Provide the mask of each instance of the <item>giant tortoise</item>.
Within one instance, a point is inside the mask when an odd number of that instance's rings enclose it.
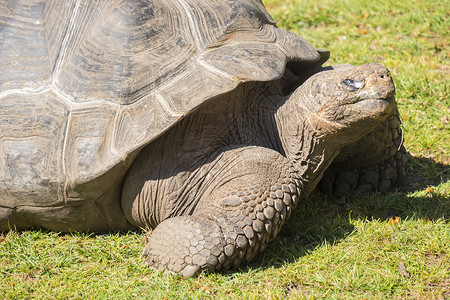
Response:
[[[116,231],[144,228],[154,229],[143,252],[150,267],[191,277],[202,270],[224,270],[251,259],[274,238],[299,201],[310,194],[329,168],[320,185],[325,192],[340,193],[357,189],[364,191],[388,189],[403,173],[400,123],[394,97],[394,85],[388,70],[376,64],[321,67],[329,56],[329,51],[317,49],[295,34],[277,27],[260,0],[2,0],[0,8],[0,231],[38,227],[59,231]]]

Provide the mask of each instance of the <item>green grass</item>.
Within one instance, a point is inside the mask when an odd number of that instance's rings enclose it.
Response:
[[[165,276],[149,270],[139,256],[143,247],[141,232],[114,234],[61,234],[44,231],[11,232],[0,235],[0,299],[15,299],[30,298],[55,299],[218,298],[278,299],[287,297],[313,299],[329,298],[336,299],[450,299],[450,184],[449,175],[450,153],[449,52],[448,38],[450,1],[366,1],[266,0],[266,5],[279,26],[296,32],[316,46],[332,50],[329,64],[379,62],[391,69],[397,88],[397,99],[402,116],[406,147],[412,153],[407,165],[407,181],[404,186],[388,194],[352,195],[338,198],[316,194],[301,204],[275,240],[270,243],[266,251],[251,263],[229,273],[201,274],[198,278],[185,279],[174,276]],[[401,219],[399,223],[392,222],[397,215]],[[401,264],[406,268],[402,273],[398,268]]]
[[[376,62],[386,65],[391,71],[397,87],[397,99],[404,122],[405,138],[408,150],[418,156],[434,158],[441,162],[450,163],[450,130],[449,121],[450,111],[449,82],[450,74],[449,57],[450,0],[432,1],[359,1],[355,0],[335,1],[266,0],[265,2],[279,26],[295,32],[306,38],[313,46],[331,50],[330,64],[348,63],[357,64]]]

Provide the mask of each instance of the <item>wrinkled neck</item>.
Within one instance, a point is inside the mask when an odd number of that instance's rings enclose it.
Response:
[[[306,195],[308,195],[313,191],[323,175],[325,171],[330,165],[333,160],[338,154],[342,146],[337,144],[330,143],[330,139],[317,136],[315,130],[305,126],[297,137],[301,141],[298,146],[297,151],[293,152],[290,157],[294,170],[296,170],[301,178],[303,183],[303,188],[302,192]]]
[[[320,128],[320,121],[313,119],[315,115],[307,111],[305,107],[296,103],[294,97],[290,97],[286,99],[285,104],[279,108],[276,114],[277,126],[280,133],[282,145],[285,153],[292,165],[292,171],[300,176],[303,186],[302,193],[308,195],[313,191],[325,171],[339,152],[342,146],[336,143],[333,134],[322,134]]]

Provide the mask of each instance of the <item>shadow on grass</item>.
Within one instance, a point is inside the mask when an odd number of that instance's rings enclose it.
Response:
[[[389,193],[351,194],[341,197],[337,197],[314,192],[310,198],[300,203],[275,240],[270,243],[264,252],[243,268],[268,268],[273,266],[278,267],[293,261],[307,254],[323,243],[333,244],[347,237],[354,229],[349,219],[377,220],[387,221],[391,218],[397,216],[403,219],[425,219],[433,221],[443,218],[450,220],[450,201],[447,195],[437,193],[430,189],[428,192],[423,191],[428,187],[437,185],[442,182],[449,182],[449,166],[435,162],[431,159],[422,157],[411,157],[406,166],[407,175],[404,184],[395,191]]]
[[[393,217],[398,216],[404,219],[408,218],[427,219],[433,221],[441,218],[450,219],[450,202],[447,195],[431,192],[422,191],[430,186],[449,181],[449,166],[435,162],[431,159],[422,157],[411,157],[406,166],[407,174],[405,184],[395,191],[384,194],[380,193],[364,194],[350,194],[343,197],[336,197],[315,192],[311,196],[300,203],[275,240],[271,242],[265,250],[249,263],[241,267],[242,272],[247,272],[249,268],[258,269],[264,269],[272,267],[280,267],[310,253],[318,246],[324,243],[333,244],[346,238],[354,229],[350,219],[357,219],[370,220],[375,219],[386,221]],[[110,237],[110,233],[57,233],[58,237],[63,240],[74,235],[82,235],[95,239],[101,239],[105,236]],[[138,229],[129,232],[113,233],[120,236],[131,234],[142,235],[142,231]],[[226,273],[239,273],[239,270],[233,269]],[[41,230],[45,233],[49,231]],[[0,243],[2,238],[0,234]]]
[[[411,192],[427,188],[429,186],[433,186],[437,185],[442,182],[446,182],[450,181],[450,166],[437,162],[430,158],[422,157],[411,156],[408,161],[406,165],[406,176],[405,181],[403,185],[399,187],[399,190],[405,192]]]

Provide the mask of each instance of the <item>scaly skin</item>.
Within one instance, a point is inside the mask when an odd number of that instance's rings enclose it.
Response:
[[[389,116],[394,108],[394,86],[387,70],[380,65],[365,65],[358,67],[347,66],[324,71],[312,76],[288,96],[283,93],[286,82],[248,83],[219,99],[205,105],[181,121],[165,134],[142,150],[131,167],[125,179],[122,196],[122,206],[128,221],[136,226],[154,228],[143,254],[151,268],[172,272],[185,276],[193,276],[202,270],[220,270],[236,266],[251,259],[273,239],[300,199],[310,193],[316,186],[325,171],[342,148],[359,140]]]
[[[395,108],[390,116],[366,136],[355,142],[344,147],[325,173],[319,184],[320,191],[328,194],[343,195],[356,190],[363,193],[375,191],[386,192],[396,185],[402,182],[404,178],[404,165],[406,161],[407,153],[403,143],[403,137],[401,127],[400,117],[397,109]]]
[[[209,171],[210,176],[216,178],[219,183],[214,190],[209,189],[203,196],[193,215],[181,216],[168,219],[159,224],[153,232],[145,249],[144,253],[150,266],[155,269],[165,269],[186,276],[193,276],[202,269],[215,270],[228,269],[233,266],[238,266],[244,261],[248,261],[265,248],[268,242],[274,238],[294,208],[298,200],[298,195],[301,188],[299,179],[295,179],[295,173],[287,169],[287,160],[277,152],[259,147],[246,147],[237,149],[230,149],[216,159]],[[231,163],[235,165],[260,166],[253,172],[240,168],[236,168],[232,177],[228,176],[223,177],[224,162]],[[263,166],[256,158],[262,155],[269,160]]]

